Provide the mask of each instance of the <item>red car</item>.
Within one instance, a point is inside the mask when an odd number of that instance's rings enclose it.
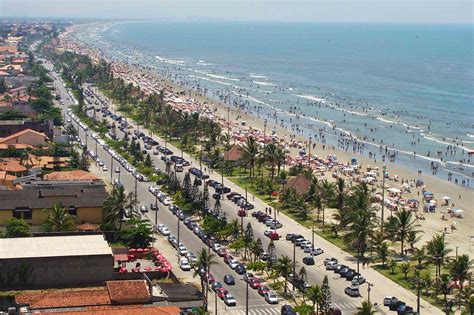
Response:
[[[223,257],[227,255],[227,253],[225,249],[224,248],[220,248],[222,249],[219,249],[217,253],[219,255],[217,256]]]
[[[209,285],[210,284],[216,281],[212,274],[210,273],[204,275],[204,280],[208,281]]]
[[[272,240],[278,240],[280,237],[278,233],[276,231],[272,230],[268,230],[263,233]]]
[[[241,217],[247,217],[247,211],[243,209],[239,209],[241,210],[238,210],[238,216]]]
[[[262,296],[266,295],[264,294],[271,291],[270,290],[268,286],[264,285],[260,286],[258,289],[258,293]]]
[[[216,288],[216,292],[218,297],[223,300],[225,296],[226,295],[228,294],[228,290],[222,287],[217,289]]]
[[[253,278],[249,283],[250,287],[253,289],[258,289],[262,286],[264,285],[262,284],[260,279],[256,278]]]
[[[234,258],[230,255],[226,255],[224,258],[224,262],[227,264],[230,263],[228,262]]]

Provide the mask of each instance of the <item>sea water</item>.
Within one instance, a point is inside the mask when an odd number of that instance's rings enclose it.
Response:
[[[473,25],[378,24],[239,22],[134,21],[99,24],[81,29],[76,37],[99,49],[107,56],[130,63],[144,65],[173,81],[195,88],[203,89],[210,95],[232,106],[237,106],[288,129],[327,144],[339,146],[352,152],[353,146],[342,145],[344,139],[357,139],[361,153],[380,159],[396,155],[396,161],[417,170],[425,170],[432,165],[439,166],[439,175],[446,179],[449,172],[461,180],[474,175],[474,156],[470,157],[467,153],[474,150],[474,75]]]

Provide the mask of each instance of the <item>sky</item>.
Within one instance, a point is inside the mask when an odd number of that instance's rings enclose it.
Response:
[[[262,21],[294,21],[339,22],[437,23],[473,23],[473,0],[0,0],[0,16],[89,18],[136,19],[175,19]]]

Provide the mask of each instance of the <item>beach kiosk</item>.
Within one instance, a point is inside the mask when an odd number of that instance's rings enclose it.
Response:
[[[459,218],[463,218],[463,210],[458,208],[457,209],[453,209],[452,211],[453,217]]]
[[[445,206],[448,206],[450,204],[451,198],[448,196],[443,196],[442,199],[443,200],[443,204],[441,205]]]

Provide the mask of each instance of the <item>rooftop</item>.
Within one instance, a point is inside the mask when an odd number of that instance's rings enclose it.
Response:
[[[53,291],[49,290],[48,291],[32,292],[21,293],[15,296],[17,304],[27,304],[31,309],[37,309],[67,307],[75,307],[97,305],[107,305],[111,304],[108,292],[104,289],[87,289],[89,290],[67,291],[61,291],[57,290]]]
[[[113,303],[123,304],[138,303],[143,303],[151,301],[151,297],[146,281],[144,280],[124,280],[122,281],[107,281],[106,284],[109,293],[110,299]]]
[[[66,311],[54,312],[55,315],[117,315],[134,315],[138,314],[143,315],[178,315],[181,313],[179,308],[175,306],[161,306],[129,305],[123,306],[111,305],[109,306],[91,307],[81,310],[74,310]]]
[[[71,171],[63,171],[53,172],[49,174],[46,175],[44,179],[47,180],[64,180],[68,181],[73,180],[98,180],[99,178],[95,175],[89,172],[81,170],[73,170]]]
[[[47,257],[85,256],[106,255],[112,256],[112,250],[102,235],[76,235],[72,236],[59,236],[37,237],[13,238],[0,238],[0,260],[7,259],[42,258]]]

